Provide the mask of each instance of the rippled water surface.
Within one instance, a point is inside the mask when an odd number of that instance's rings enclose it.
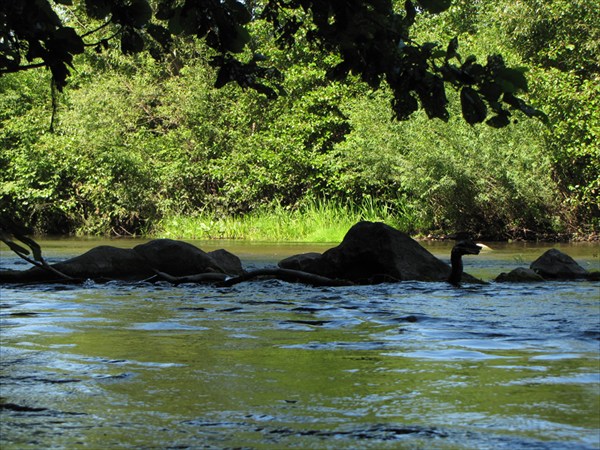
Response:
[[[442,283],[407,283],[357,287],[315,288],[270,280],[241,284],[231,288],[189,285],[107,283],[82,285],[1,286],[0,447],[4,449],[69,448],[246,448],[251,449],[320,448],[561,449],[600,449],[600,282],[561,282],[541,284],[491,284],[454,288]],[[496,249],[465,259],[465,270],[484,279],[529,263],[546,249],[534,246],[489,244]],[[247,269],[267,266],[290,254],[328,248],[322,246],[195,243],[208,251],[222,246],[240,255]],[[41,243],[51,262],[79,253],[100,241],[51,241]],[[599,245],[560,247],[588,269],[599,269]],[[1,266],[27,268],[3,247]],[[448,246],[425,244],[436,255],[447,260]],[[130,248],[132,241],[117,241],[117,245]]]

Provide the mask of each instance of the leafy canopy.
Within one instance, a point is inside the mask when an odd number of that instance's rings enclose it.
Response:
[[[270,24],[278,44],[283,47],[293,45],[301,28],[314,47],[340,56],[340,62],[329,69],[328,77],[340,81],[352,73],[376,90],[384,82],[391,87],[394,116],[403,121],[421,106],[429,117],[447,121],[449,116],[446,89],[449,85],[459,91],[463,118],[470,124],[484,122],[496,128],[510,124],[511,111],[518,110],[530,117],[543,115],[518,96],[528,88],[523,68],[508,68],[500,55],[491,55],[483,65],[473,55],[463,59],[458,52],[458,39],[453,39],[444,47],[432,42],[419,43],[411,38],[411,28],[420,15],[441,13],[450,7],[451,0],[406,0],[403,5],[391,0],[267,0],[261,1],[207,0],[21,0],[3,2],[0,6],[0,74],[40,67],[49,68],[56,86],[60,91],[66,84],[75,56],[90,46],[101,52],[110,39],[119,39],[122,53],[131,54],[148,49],[156,56],[169,52],[174,36],[193,36],[204,39],[209,47],[217,51],[211,62],[219,69],[215,85],[219,87],[234,81],[243,87],[255,89],[269,97],[278,96],[279,71],[265,65],[262,56],[255,52],[254,58],[244,60],[240,55],[252,41],[247,26],[251,21],[264,20]],[[66,13],[69,9],[81,10],[99,26],[82,33],[69,26]],[[113,33],[98,40],[95,34],[107,28]]]

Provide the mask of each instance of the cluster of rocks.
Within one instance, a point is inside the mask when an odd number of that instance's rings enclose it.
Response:
[[[127,249],[110,246],[98,246],[79,256],[51,265],[58,272],[75,279],[140,281],[162,273],[177,277],[193,274],[223,274],[219,278],[224,279],[228,276],[236,276],[244,273],[241,261],[236,255],[222,249],[206,252],[188,243],[169,239],[159,239]],[[8,270],[0,271],[0,282],[50,282],[62,279],[59,274],[41,267],[33,267],[24,271]]]
[[[437,258],[409,236],[383,223],[360,222],[351,228],[339,245],[322,253],[309,253],[296,255],[280,261],[277,268],[263,269],[250,273],[245,271],[239,258],[224,249],[206,252],[188,243],[167,239],[159,239],[127,249],[108,246],[99,246],[77,257],[51,265],[52,270],[40,267],[33,267],[24,271],[5,270],[0,272],[0,283],[43,283],[61,280],[61,275],[76,280],[119,280],[136,281],[152,279],[159,279],[171,282],[220,282],[229,285],[259,276],[268,276],[310,284],[329,285],[370,284],[411,280],[426,281],[448,281],[452,267]],[[554,248],[548,251],[534,262],[529,269],[519,268],[499,276],[496,281],[511,281],[516,282],[587,278],[598,279],[598,273],[589,273],[568,256]],[[462,274],[462,282],[482,282],[467,274]]]
[[[557,249],[549,249],[532,263],[529,268],[517,268],[507,273],[502,273],[494,280],[498,282],[539,282],[549,280],[570,280],[581,279],[600,280],[600,272],[589,272],[576,262],[573,258]]]
[[[408,235],[385,224],[364,221],[358,223],[351,228],[339,245],[322,253],[308,253],[292,256],[279,262],[279,267],[312,273],[335,279],[346,279],[358,284],[373,284],[386,281],[446,281],[450,275],[451,267],[433,255]],[[463,282],[478,282],[479,280],[467,274],[463,274]]]

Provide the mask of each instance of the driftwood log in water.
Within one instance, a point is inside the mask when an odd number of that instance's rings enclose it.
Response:
[[[227,279],[227,275],[222,273],[214,272],[201,273],[192,275],[180,276],[174,276],[164,272],[156,271],[156,275],[144,281],[152,282],[159,281],[166,281],[173,284],[194,283],[211,283],[222,282]]]
[[[350,281],[341,279],[334,279],[310,273],[297,270],[278,268],[267,268],[254,270],[233,278],[228,279],[218,284],[219,287],[229,287],[243,282],[266,277],[294,283],[301,283],[316,286],[350,286],[355,284]]]

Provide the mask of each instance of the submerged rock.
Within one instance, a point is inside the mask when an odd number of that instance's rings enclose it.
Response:
[[[543,277],[531,269],[519,267],[507,273],[504,272],[497,276],[495,280],[497,282],[541,282],[545,281]]]

